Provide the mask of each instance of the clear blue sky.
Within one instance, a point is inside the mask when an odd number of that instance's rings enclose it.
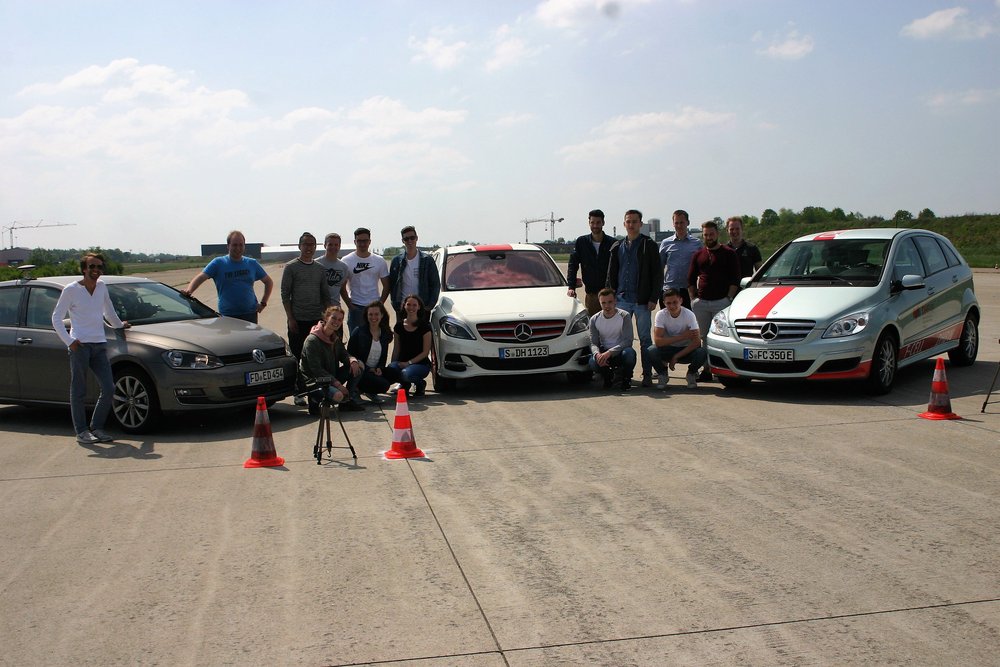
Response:
[[[1000,211],[1000,0],[941,2],[918,0],[550,0],[530,2],[346,1],[0,1],[0,223],[71,222],[74,226],[16,232],[17,245],[32,247],[112,247],[145,252],[197,253],[201,243],[222,242],[230,228],[243,229],[250,242],[293,243],[301,231],[342,233],[348,247],[355,226],[371,227],[375,248],[399,244],[399,228],[414,223],[422,244],[524,240],[524,218],[563,217],[554,234],[569,238],[586,232],[586,211],[600,207],[619,232],[626,208],[668,220],[673,209],[686,208],[694,220],[812,205],[891,217],[896,210],[930,208],[939,215]],[[530,227],[532,242],[550,234],[540,223]]]

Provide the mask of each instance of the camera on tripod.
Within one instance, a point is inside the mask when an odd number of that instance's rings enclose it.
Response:
[[[346,445],[338,448],[350,449],[356,464],[357,456],[340,416],[336,398],[337,393],[341,393],[341,400],[347,398],[347,388],[343,385],[339,388],[334,389],[332,385],[337,380],[331,376],[319,376],[305,383],[303,390],[299,395],[305,395],[310,415],[319,416],[317,433],[313,452],[319,466],[323,463],[324,452],[328,458],[332,460],[332,450],[334,446],[332,442],[330,423],[331,413],[335,414],[345,438]]]

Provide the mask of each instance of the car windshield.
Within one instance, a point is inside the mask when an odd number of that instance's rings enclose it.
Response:
[[[754,281],[755,284],[771,284],[808,283],[842,285],[870,286],[878,283],[884,267],[890,241],[881,239],[846,239],[832,238],[811,240],[791,243],[782,248],[768,263]]]
[[[445,290],[450,291],[564,286],[565,281],[552,261],[545,253],[538,251],[528,251],[508,250],[453,254],[447,256],[443,281]]]
[[[117,314],[122,320],[126,320],[133,324],[147,324],[216,317],[217,313],[194,299],[190,299],[164,284],[155,282],[117,283],[108,285],[109,294]]]

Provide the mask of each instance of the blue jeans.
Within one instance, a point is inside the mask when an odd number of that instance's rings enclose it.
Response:
[[[106,343],[80,343],[78,351],[69,350],[71,376],[70,393],[71,414],[75,432],[80,434],[88,430],[102,429],[111,410],[114,390],[114,382],[110,363],[107,356]],[[89,425],[86,419],[85,401],[87,386],[87,373],[88,367],[96,375],[101,391]]]
[[[637,304],[619,300],[617,304],[618,308],[626,311],[632,313],[637,331],[637,336],[640,343],[640,356],[643,376],[651,376],[651,366],[647,350],[652,344],[652,333],[651,329],[652,319],[652,313],[648,308],[646,303]]]
[[[688,346],[673,346],[657,347],[654,345],[649,347],[648,353],[653,367],[656,369],[658,374],[663,375],[667,373],[666,367],[669,361],[673,356]],[[699,347],[686,355],[678,359],[678,362],[688,364],[688,374],[695,374],[704,366],[707,359],[707,353],[704,347]]]
[[[431,370],[429,365],[422,363],[411,364],[406,367],[401,369],[398,362],[393,362],[388,366],[399,373],[400,380],[399,381],[403,388],[408,390],[412,384],[416,383],[427,377]]]
[[[612,355],[608,368],[622,367],[623,371],[622,377],[630,380],[633,374],[636,362],[636,353],[633,347],[620,350],[620,354]],[[588,364],[591,370],[599,373],[601,369],[596,360],[596,357],[592,355],[589,360]]]
[[[367,306],[350,303],[348,309],[347,315],[348,319],[348,335],[357,328],[365,324],[365,318],[364,313]]]

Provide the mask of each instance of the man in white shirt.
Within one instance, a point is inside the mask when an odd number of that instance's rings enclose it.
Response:
[[[677,363],[688,363],[686,378],[688,388],[697,388],[698,371],[707,361],[707,353],[703,347],[697,319],[692,311],[682,306],[681,294],[677,289],[669,288],[664,291],[663,298],[665,307],[658,312],[654,320],[653,345],[648,348],[648,356],[653,367],[658,373],[658,389],[667,389],[668,376],[666,366],[672,371]]]
[[[620,391],[629,391],[631,387],[631,379],[636,363],[636,353],[633,347],[632,313],[618,308],[615,292],[609,288],[603,288],[597,295],[601,310],[590,318],[591,354],[589,362],[590,369],[602,376],[604,389],[611,389],[613,382],[615,368],[621,368]]]
[[[389,295],[388,265],[383,258],[370,252],[371,232],[366,228],[357,228],[354,233],[356,251],[342,258],[348,268],[347,279],[349,298],[349,309],[348,326],[351,331],[365,324],[364,313],[365,307],[374,301],[379,301],[384,304]]]
[[[54,308],[51,319],[53,328],[69,350],[71,373],[70,398],[71,415],[78,443],[87,445],[113,441],[113,437],[106,433],[103,428],[112,406],[114,383],[111,367],[107,355],[104,318],[115,328],[129,328],[129,323],[121,320],[115,311],[105,283],[99,279],[105,268],[105,258],[99,253],[86,253],[80,263],[83,279],[69,284],[63,290]],[[89,424],[86,419],[85,403],[88,367],[96,375],[100,386],[100,394]],[[66,331],[63,320],[68,314],[71,324],[70,331]]]

